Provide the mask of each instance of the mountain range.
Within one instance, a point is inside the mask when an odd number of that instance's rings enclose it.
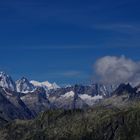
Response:
[[[112,85],[98,83],[94,83],[87,85],[83,85],[79,84],[62,87],[58,86],[54,81],[54,83],[44,82],[40,82],[33,80],[29,81],[25,76],[15,82],[10,76],[3,72],[1,72],[0,75],[0,136],[1,140],[29,140],[64,139],[74,139],[81,140],[79,139],[87,140],[85,139],[98,140],[126,140],[139,139],[140,123],[140,85],[135,86],[135,87],[128,83],[121,83],[116,85],[112,84]]]
[[[117,104],[118,98],[116,100],[116,96],[123,95],[123,93],[127,93],[127,97],[123,97],[123,101],[128,100],[128,98],[132,98],[139,97],[139,86],[135,87],[133,87],[129,84],[111,85],[107,85],[98,83],[87,85],[74,85],[63,87],[58,86],[55,82],[51,84],[47,81],[43,82],[39,82],[34,80],[29,81],[26,77],[23,77],[15,82],[10,76],[3,72],[1,72],[0,75],[0,113],[1,111],[0,117],[7,121],[10,121],[14,119],[31,119],[37,116],[40,112],[52,109],[81,109],[91,107],[99,103],[103,103],[106,104],[110,102],[115,98],[114,102],[111,104]]]

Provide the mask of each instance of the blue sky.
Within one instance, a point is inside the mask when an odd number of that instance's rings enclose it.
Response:
[[[94,75],[93,65],[98,58],[108,55],[118,56],[123,55],[134,60],[140,60],[140,0],[58,0],[7,0],[1,0],[0,5],[0,70],[5,71],[13,76],[14,80],[26,75],[29,79],[33,79],[41,81],[48,80],[52,82],[54,81],[60,84],[64,84],[85,83],[93,79]]]

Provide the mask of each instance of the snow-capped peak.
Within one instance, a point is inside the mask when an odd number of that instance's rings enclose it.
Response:
[[[34,85],[36,87],[43,87],[47,90],[61,88],[55,83],[49,83],[48,81],[40,82],[32,80],[32,81],[29,82]]]
[[[30,83],[27,78],[23,77],[19,80],[17,81],[16,82],[16,86],[17,92],[27,93],[32,91],[36,88],[33,86],[34,85]]]
[[[75,93],[73,91],[69,91],[71,92],[68,92],[63,95],[61,95],[61,97],[66,98],[74,97]]]
[[[39,87],[41,86],[41,82],[40,82],[33,80],[29,82],[32,83],[34,86]]]
[[[42,85],[48,87],[48,88],[52,86],[52,84],[47,81],[45,81],[41,83]]]
[[[3,72],[0,72],[0,86],[4,88],[6,88],[12,91],[15,91],[16,89],[16,87],[15,83],[10,76]]]

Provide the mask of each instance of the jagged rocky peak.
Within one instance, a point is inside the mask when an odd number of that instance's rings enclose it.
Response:
[[[120,95],[125,94],[123,93],[128,94],[132,94],[130,95],[135,94],[136,94],[136,88],[133,88],[128,82],[127,84],[123,83],[119,85],[117,89],[113,92],[113,94]]]
[[[12,91],[16,91],[16,85],[12,78],[10,78],[12,77],[8,75],[4,72],[0,72],[0,86],[4,88],[6,88]]]
[[[118,85],[116,84],[107,84],[103,83],[105,84],[101,83],[93,83],[89,86],[91,87],[95,90],[93,91],[97,94],[96,95],[100,94],[98,95],[102,95],[106,97],[110,97],[112,93],[113,92],[117,89]]]
[[[22,77],[20,80],[16,81],[16,86],[17,92],[27,93],[33,91],[35,88],[32,83],[30,83],[28,79],[26,77]]]

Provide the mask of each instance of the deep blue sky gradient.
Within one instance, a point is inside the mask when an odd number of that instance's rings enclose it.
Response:
[[[13,76],[14,79],[18,79],[22,76],[27,76],[30,80],[33,79],[41,81],[48,80],[51,82],[56,82],[60,84],[86,83],[87,81],[91,80],[94,74],[93,65],[97,59],[106,55],[113,55],[117,56],[124,55],[135,60],[140,60],[140,0],[65,0],[12,0],[1,0],[0,5],[0,70],[5,71]]]

